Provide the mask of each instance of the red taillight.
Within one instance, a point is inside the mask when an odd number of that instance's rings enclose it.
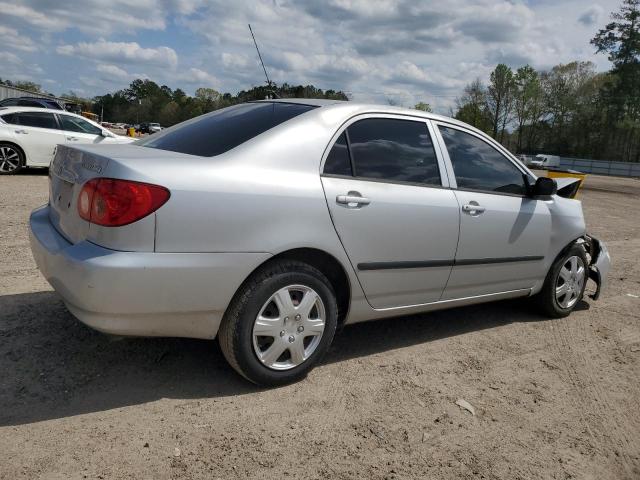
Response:
[[[77,207],[80,217],[87,221],[98,225],[112,227],[130,224],[152,213],[162,206],[170,198],[170,191],[163,187],[145,183],[117,179],[103,178],[95,178],[85,183],[79,195]]]

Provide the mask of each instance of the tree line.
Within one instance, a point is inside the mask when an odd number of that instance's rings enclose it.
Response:
[[[487,86],[479,78],[466,86],[463,93],[457,100],[452,116],[485,131],[512,151],[519,153],[544,153],[588,158],[640,162],[640,0],[624,0],[619,12],[614,13],[610,22],[594,36],[591,42],[598,53],[607,53],[613,69],[603,73],[596,73],[594,63],[577,61],[558,65],[546,71],[538,71],[528,65],[513,70],[505,64],[498,64],[492,72]]]
[[[266,86],[257,86],[250,89],[241,91],[234,95],[227,93],[221,93],[212,88],[198,88],[192,97],[179,88],[174,90],[165,85],[160,86],[149,79],[136,79],[126,89],[93,98],[93,112],[101,115],[105,121],[136,123],[148,121],[158,122],[164,126],[169,126],[208,112],[240,103],[268,98],[313,98],[347,100],[346,94],[340,91],[324,90],[311,85],[303,86],[295,86],[287,84]]]

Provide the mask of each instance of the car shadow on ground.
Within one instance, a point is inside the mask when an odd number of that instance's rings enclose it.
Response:
[[[183,399],[221,397],[255,393],[260,389],[240,377],[227,365],[215,341],[172,338],[126,338],[104,335],[83,325],[68,313],[56,292],[32,293],[0,296],[0,370],[2,374],[0,394],[0,426],[15,425],[106,410],[154,401],[165,397]],[[514,322],[539,321],[543,319],[520,301],[506,301],[346,326],[336,337],[334,343],[323,363],[332,363],[481,330],[499,327]]]

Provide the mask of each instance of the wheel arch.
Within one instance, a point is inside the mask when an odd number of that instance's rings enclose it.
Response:
[[[282,259],[299,261],[309,265],[317,269],[325,275],[331,284],[335,293],[338,306],[338,325],[342,325],[347,317],[349,310],[351,298],[351,284],[346,270],[339,260],[332,255],[323,250],[316,248],[304,247],[286,250],[275,255],[256,267],[246,278],[242,284],[237,289],[236,293],[241,290],[245,283],[251,279],[257,271],[272,263]]]

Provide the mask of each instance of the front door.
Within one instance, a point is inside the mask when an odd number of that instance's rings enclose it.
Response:
[[[544,277],[544,258],[550,247],[551,217],[546,201],[527,197],[523,172],[512,161],[475,133],[441,124],[438,128],[451,161],[457,185],[455,192],[460,208],[460,235],[455,262],[443,299],[461,298],[531,288],[537,280]]]
[[[429,303],[440,299],[450,273],[457,245],[459,225],[459,209],[454,193],[442,183],[447,181],[436,156],[426,122],[389,117],[381,118],[358,119],[340,134],[325,160],[322,181],[334,225],[371,306],[380,309]]]
[[[62,130],[64,130],[66,141],[69,144],[86,144],[99,143],[105,138],[101,136],[102,129],[82,118],[75,116],[64,114],[58,114]]]

